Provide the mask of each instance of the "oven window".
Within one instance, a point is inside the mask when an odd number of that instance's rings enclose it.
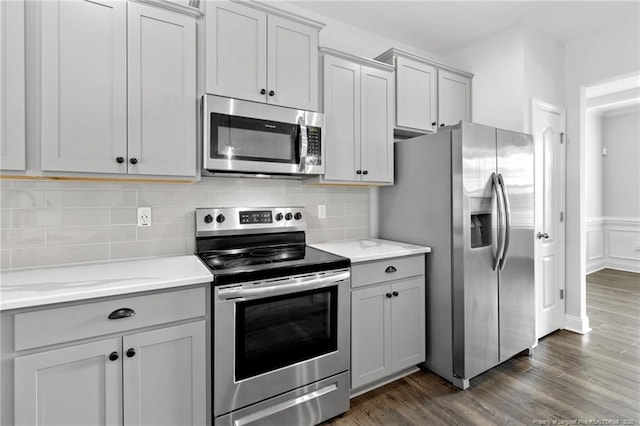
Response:
[[[211,114],[211,132],[210,149],[211,157],[215,158],[286,163],[298,164],[298,141],[299,125],[277,122],[271,122],[250,118],[220,114]]]
[[[236,304],[236,352],[235,377],[237,381],[322,355],[337,350],[337,285],[333,287],[239,303]]]

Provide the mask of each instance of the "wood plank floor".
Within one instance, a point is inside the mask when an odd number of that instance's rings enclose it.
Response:
[[[554,424],[588,424],[640,424],[640,274],[605,269],[587,276],[587,311],[592,332],[582,335],[562,330],[541,339],[532,357],[518,356],[471,380],[471,387],[465,391],[458,390],[434,374],[420,371],[351,400],[351,409],[341,417],[330,420],[325,425],[345,426],[360,425],[385,425]]]

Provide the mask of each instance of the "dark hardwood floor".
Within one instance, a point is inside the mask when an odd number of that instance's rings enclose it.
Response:
[[[555,424],[640,424],[640,275],[606,269],[587,276],[587,311],[592,332],[582,335],[562,330],[541,339],[532,357],[518,356],[471,380],[471,387],[465,391],[459,390],[434,374],[420,371],[351,400],[351,409],[340,418],[332,419],[324,424],[339,426],[364,425],[382,425]]]

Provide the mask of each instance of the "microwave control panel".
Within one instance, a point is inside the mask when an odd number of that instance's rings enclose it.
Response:
[[[307,164],[316,165],[321,165],[321,128],[308,126],[307,129]]]

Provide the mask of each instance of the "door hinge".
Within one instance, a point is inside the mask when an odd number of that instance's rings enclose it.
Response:
[[[560,134],[560,143],[563,144],[566,142],[566,133],[562,132]]]
[[[563,300],[564,300],[564,289],[560,289],[560,299]]]
[[[562,210],[560,213],[560,222],[563,222],[564,220],[564,213]]]

